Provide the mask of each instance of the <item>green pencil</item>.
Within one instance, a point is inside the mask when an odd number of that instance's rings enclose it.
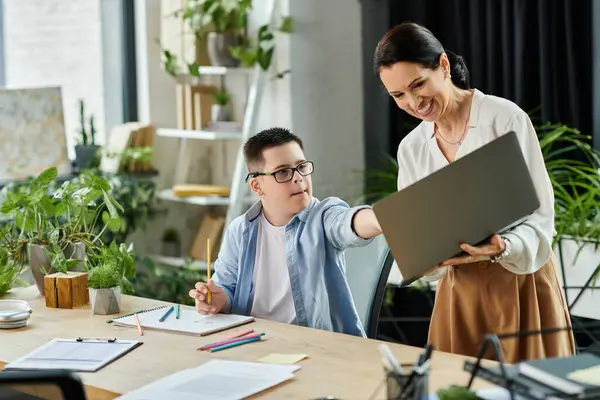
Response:
[[[176,313],[176,319],[179,319],[180,317],[180,304],[177,304]]]

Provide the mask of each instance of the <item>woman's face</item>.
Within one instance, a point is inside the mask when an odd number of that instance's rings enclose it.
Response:
[[[447,56],[443,54],[440,59],[440,66],[435,69],[426,68],[419,64],[410,62],[398,62],[390,67],[382,68],[379,74],[381,80],[388,92],[394,99],[398,107],[415,117],[427,121],[436,121],[446,110],[450,101],[450,92],[452,85],[449,75],[449,64]]]

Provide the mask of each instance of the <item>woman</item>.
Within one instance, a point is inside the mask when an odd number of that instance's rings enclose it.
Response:
[[[423,121],[400,142],[398,150],[398,191],[509,131],[515,131],[530,170],[541,204],[540,208],[523,223],[507,232],[494,235],[488,243],[476,247],[465,244],[461,246],[467,255],[446,260],[425,277],[432,281],[440,279],[429,332],[429,342],[438,350],[476,357],[485,334],[570,326],[570,318],[556,274],[551,245],[554,228],[553,192],[535,130],[527,114],[514,103],[470,88],[468,70],[462,58],[447,51],[428,29],[413,23],[402,23],[391,30],[380,40],[375,53],[375,69],[385,87],[400,109]],[[508,362],[547,357],[573,355],[575,350],[572,331],[501,340],[503,355]],[[440,208],[445,206],[440,198]]]

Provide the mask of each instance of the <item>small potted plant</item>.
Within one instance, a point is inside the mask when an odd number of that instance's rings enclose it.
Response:
[[[165,230],[162,239],[163,250],[162,252],[164,256],[169,257],[179,257],[181,252],[180,245],[180,237],[178,231],[172,228]]]
[[[231,121],[232,117],[232,112],[230,100],[231,94],[224,89],[217,92],[213,95],[214,103],[211,107],[211,118],[212,122],[216,122]]]
[[[100,146],[96,144],[96,133],[97,133],[94,121],[94,115],[90,116],[89,125],[89,130],[86,129],[86,122],[84,101],[80,99],[79,102],[80,124],[80,143],[75,146],[76,160],[77,168],[80,170],[92,168],[96,168],[100,165],[101,159],[101,150]]]
[[[91,306],[93,314],[105,315],[119,313],[121,310],[121,297],[122,293],[132,293],[133,289],[130,280],[135,276],[135,270],[132,245],[128,247],[122,243],[119,247],[113,241],[110,246],[101,248],[99,253],[90,258],[91,267],[88,273],[88,287]]]

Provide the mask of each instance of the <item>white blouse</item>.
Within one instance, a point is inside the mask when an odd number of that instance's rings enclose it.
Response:
[[[537,272],[551,257],[551,244],[554,233],[554,195],[534,126],[526,113],[514,103],[509,100],[485,94],[474,88],[468,131],[456,154],[455,160],[490,142],[494,139],[510,131],[516,132],[525,159],[530,171],[540,202],[540,207],[525,222],[502,234],[511,242],[511,254],[500,262],[505,269],[517,274],[527,274]],[[398,148],[397,156],[399,168],[398,177],[398,191],[406,187],[449,164],[438,145],[434,133],[434,123],[423,121],[403,139]],[[430,281],[439,280],[446,272],[448,268],[441,268],[424,278]]]

